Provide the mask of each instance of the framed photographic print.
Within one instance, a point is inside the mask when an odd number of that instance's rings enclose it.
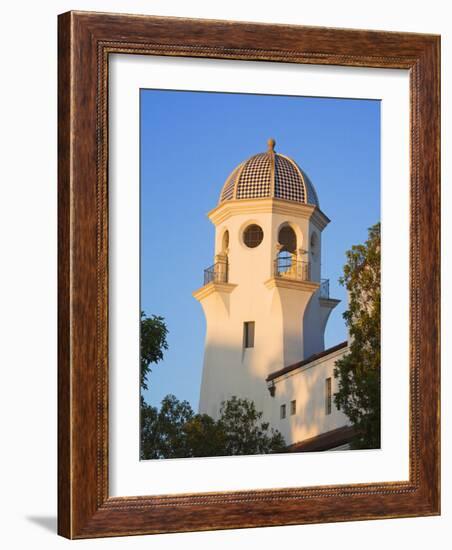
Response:
[[[59,16],[59,534],[77,538],[432,515],[439,512],[439,36],[81,12],[70,12]]]

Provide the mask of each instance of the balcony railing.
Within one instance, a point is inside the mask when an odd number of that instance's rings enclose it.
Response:
[[[306,261],[297,260],[289,256],[278,257],[274,262],[274,276],[304,281],[310,281],[310,264]]]
[[[274,273],[276,277],[280,277],[302,281],[310,281],[311,277],[310,262],[298,260],[292,256],[286,255],[277,258],[274,262]],[[328,299],[329,297],[329,279],[321,279],[319,293],[321,298]]]
[[[329,279],[321,279],[320,288],[320,297],[325,299],[329,299]]]
[[[204,285],[212,282],[223,283],[228,283],[228,262],[217,262],[205,270],[204,271]]]
[[[278,277],[303,281],[311,281],[310,263],[306,261],[301,261],[289,256],[277,258],[274,262],[274,276]],[[211,266],[204,270],[204,286],[212,282],[219,283],[228,283],[228,274],[229,276],[228,262],[218,261]],[[329,279],[321,279],[319,293],[321,298],[329,299]]]

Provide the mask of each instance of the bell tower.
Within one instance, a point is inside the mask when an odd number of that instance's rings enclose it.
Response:
[[[308,177],[292,159],[275,152],[275,140],[269,139],[267,151],[253,156],[236,167],[224,184],[218,205],[208,215],[215,228],[214,264],[204,271],[204,285],[192,294],[201,303],[206,319],[205,349],[199,411],[218,419],[222,401],[230,399],[233,395],[253,400],[258,410],[266,411],[266,400],[271,399],[265,380],[268,374],[324,350],[324,331],[329,315],[339,301],[329,298],[328,281],[321,279],[321,235],[329,220],[320,209],[316,192]]]

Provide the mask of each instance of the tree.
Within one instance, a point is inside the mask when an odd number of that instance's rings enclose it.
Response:
[[[140,379],[141,389],[148,390],[148,376],[151,372],[151,363],[157,363],[163,359],[163,352],[168,349],[167,338],[168,331],[163,317],[154,315],[148,317],[142,310],[141,314],[140,331]]]
[[[163,317],[154,315],[148,318],[142,310],[140,320],[140,384],[141,390],[148,390],[148,376],[151,372],[151,363],[157,363],[163,359],[163,351],[169,348],[166,339],[168,332]],[[158,414],[158,410],[146,403],[142,394],[140,396],[140,424],[141,429],[140,433],[141,437],[140,454],[140,458],[158,458],[151,456],[155,449],[159,449],[162,445],[159,441],[160,433],[156,430]]]
[[[160,410],[142,401],[141,414],[141,458],[145,459],[162,458],[181,458],[187,456],[187,446],[183,430],[184,426],[193,418],[194,414],[190,404],[186,401],[180,401],[173,395],[168,395],[162,400]]]
[[[284,451],[286,446],[283,437],[279,431],[272,429],[269,432],[269,422],[261,422],[262,412],[256,410],[254,402],[246,399],[241,399],[234,396],[230,400],[223,402],[220,412],[220,417],[218,423],[220,428],[224,433],[225,446],[224,451],[224,455],[241,455],[264,454]]]
[[[365,244],[355,245],[347,252],[347,262],[344,268],[344,274],[339,281],[347,288],[349,296],[348,309],[343,315],[349,330],[350,339],[349,352],[336,362],[334,375],[338,380],[338,390],[334,397],[335,403],[348,417],[356,429],[356,434],[352,442],[352,448],[380,448],[380,317],[381,296],[380,281],[380,222],[368,229],[368,238]]]
[[[144,459],[159,458],[158,453],[158,449],[160,448],[159,433],[157,429],[158,415],[158,409],[150,405],[144,400],[143,396],[140,396],[140,459]]]
[[[243,454],[264,454],[274,452],[281,452],[285,450],[285,442],[279,431],[269,430],[269,424],[261,421],[262,413],[257,411],[253,402],[233,397],[228,401],[222,403],[220,417],[217,422],[207,414],[195,414],[187,401],[179,401],[174,395],[168,395],[162,401],[160,410],[142,402],[141,429],[141,459],[223,456]]]
[[[225,436],[223,431],[217,422],[213,418],[206,414],[197,414],[184,425],[182,435],[186,442],[186,446],[187,456],[196,457],[225,456]]]

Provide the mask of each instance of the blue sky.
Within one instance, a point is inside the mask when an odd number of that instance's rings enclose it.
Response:
[[[342,316],[346,303],[345,289],[338,283],[345,260],[345,250],[367,238],[367,228],[380,220],[380,101],[365,100],[157,90],[141,90],[141,309],[150,314],[162,315],[167,322],[169,347],[162,362],[153,366],[149,390],[143,395],[150,404],[157,405],[166,394],[173,393],[180,399],[187,399],[197,411],[202,369],[205,323],[200,304],[192,297],[192,292],[203,285],[203,269],[213,264],[214,228],[205,214],[216,206],[223,182],[239,163],[252,155],[266,150],[268,137],[276,138],[276,151],[292,157],[309,176],[317,191],[321,209],[332,220],[322,234],[322,277],[330,279],[330,296],[343,300],[331,315],[326,332],[325,345],[329,347],[346,339],[346,330]]]

